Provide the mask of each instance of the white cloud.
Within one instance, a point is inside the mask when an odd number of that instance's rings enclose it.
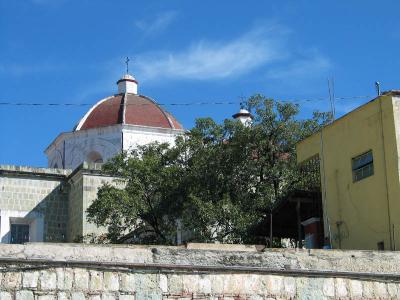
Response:
[[[249,72],[265,64],[275,62],[284,58],[287,54],[283,46],[283,40],[286,35],[286,30],[276,26],[270,26],[256,29],[246,33],[238,38],[225,42],[217,42],[203,41],[193,44],[183,51],[175,53],[161,53],[139,56],[136,65],[139,74],[142,80],[147,80],[163,78],[176,79],[221,79],[239,76]]]
[[[157,15],[153,20],[149,21],[142,20],[135,23],[136,27],[142,31],[146,35],[154,35],[166,29],[176,18],[178,14],[176,11],[167,11]]]

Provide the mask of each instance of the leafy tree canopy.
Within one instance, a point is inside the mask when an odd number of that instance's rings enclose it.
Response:
[[[152,144],[140,147],[129,153],[123,153],[112,159],[103,166],[103,172],[119,177],[119,184],[107,184],[100,188],[97,198],[88,209],[88,220],[107,228],[105,240],[115,243],[127,241],[141,243],[175,244],[177,227],[182,227],[190,240],[198,242],[218,242],[252,243],[257,238],[251,230],[263,221],[275,202],[283,197],[301,181],[296,167],[295,144],[319,129],[330,120],[330,114],[315,112],[312,118],[304,120],[298,118],[299,106],[289,103],[280,103],[258,94],[248,99],[246,104],[254,117],[251,124],[245,125],[236,120],[228,119],[219,125],[210,118],[198,119],[194,128],[176,139],[176,145],[171,147],[166,144]]]

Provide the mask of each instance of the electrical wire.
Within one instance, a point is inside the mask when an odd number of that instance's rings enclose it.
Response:
[[[14,101],[0,101],[0,106],[17,106],[21,107],[26,106],[35,106],[62,107],[78,107],[93,106],[97,103],[72,103],[74,102],[66,103],[49,103]],[[172,103],[156,103],[157,105],[162,106],[191,106],[214,105],[238,105],[238,101],[201,101],[197,102],[186,102],[178,103],[180,102]],[[330,98],[322,97],[321,98],[297,99],[281,99],[277,98],[276,101],[286,103],[298,103],[309,102],[326,101]],[[359,99],[372,98],[368,95],[363,95],[361,96],[335,97],[335,100],[348,100]],[[129,105],[127,106],[134,105],[140,106],[145,105],[155,105],[152,103],[127,103],[125,104],[121,103],[120,106]],[[115,105],[105,103],[105,105]]]

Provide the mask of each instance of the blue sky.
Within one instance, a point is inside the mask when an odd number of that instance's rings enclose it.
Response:
[[[336,110],[339,116],[375,96],[374,82],[380,80],[383,90],[400,89],[399,62],[400,34],[398,18],[392,13],[400,10],[400,2],[363,0],[343,1],[252,1],[212,0],[194,1],[171,1],[41,0],[0,0],[0,102],[71,103],[93,103],[116,92],[115,82],[124,74],[124,60],[127,55],[132,61],[130,69],[140,83],[139,92],[154,98],[161,103],[236,101],[238,105],[166,106],[186,128],[192,127],[196,118],[208,116],[221,120],[230,116],[238,110],[240,99],[258,92],[277,99],[313,100],[300,102],[303,118],[309,116],[313,110],[329,110],[327,78],[334,77],[336,97],[371,96],[360,99],[336,100]],[[46,158],[43,151],[60,132],[70,131],[89,107],[36,107],[0,106],[0,164],[46,166]]]

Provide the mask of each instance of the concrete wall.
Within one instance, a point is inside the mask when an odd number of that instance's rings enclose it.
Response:
[[[360,107],[325,127],[319,132],[301,142],[297,146],[297,156],[300,164],[315,155],[319,155],[321,163],[321,177],[324,217],[324,227],[326,237],[330,234],[333,247],[345,249],[377,249],[377,243],[384,242],[385,249],[394,249],[395,243],[400,244],[400,220],[397,216],[400,212],[399,154],[399,150],[395,124],[399,117],[393,111],[393,104],[398,102],[397,98],[387,95],[378,98]],[[352,162],[353,158],[372,149],[373,159],[374,175],[353,183]]]
[[[1,242],[6,243],[10,242],[10,227],[11,223],[30,225],[30,241],[66,241],[66,230],[68,219],[68,199],[66,187],[63,183],[69,171],[63,170],[8,166],[0,166],[0,210],[1,224],[0,228]]]
[[[268,250],[264,252],[235,250],[235,246],[222,246],[217,250],[208,250],[203,244],[200,250],[193,246],[189,249],[174,247],[148,247],[88,246],[69,244],[28,244],[26,245],[0,245],[0,299],[33,300],[67,299],[78,300],[89,299],[93,300],[108,299],[133,300],[150,299],[175,299],[186,300],[190,299],[227,300],[247,299],[251,300],[288,299],[398,299],[400,295],[400,279],[397,270],[400,254],[387,252],[333,251],[317,251]]]

